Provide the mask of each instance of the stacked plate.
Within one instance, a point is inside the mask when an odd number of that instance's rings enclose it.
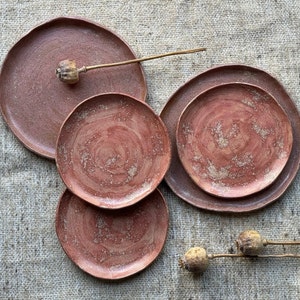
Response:
[[[26,147],[38,154],[51,159],[55,159],[58,170],[67,188],[59,199],[56,217],[56,232],[62,246],[67,255],[82,269],[93,276],[106,279],[117,279],[126,277],[142,270],[156,258],[162,249],[166,239],[169,219],[166,201],[157,189],[169,167],[171,155],[170,143],[167,130],[160,118],[144,101],[146,96],[146,85],[142,67],[138,64],[108,68],[87,74],[74,86],[65,85],[56,78],[55,71],[58,63],[65,59],[75,59],[78,65],[88,65],[128,60],[136,58],[128,45],[119,37],[107,29],[86,20],[74,18],[58,18],[38,26],[21,39],[8,53],[1,70],[0,91],[1,110],[5,120],[13,132]]]
[[[295,177],[299,167],[300,120],[298,111],[295,105],[279,82],[269,74],[259,69],[243,65],[227,65],[213,68],[193,78],[172,95],[162,111],[161,116],[169,131],[172,145],[172,156],[171,165],[165,177],[167,182],[175,194],[196,207],[215,211],[232,212],[244,212],[258,209],[278,199],[284,192]]]
[[[56,231],[64,249],[71,259],[81,268],[94,276],[109,279],[119,279],[133,274],[143,269],[156,258],[162,249],[166,238],[168,225],[168,209],[165,201],[157,187],[162,180],[169,166],[171,154],[167,130],[160,119],[147,104],[126,95],[109,93],[95,96],[86,100],[75,108],[63,123],[57,140],[56,157],[57,168],[68,189],[61,197],[58,207],[56,219]]]

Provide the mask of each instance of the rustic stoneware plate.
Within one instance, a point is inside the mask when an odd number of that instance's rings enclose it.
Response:
[[[98,278],[114,280],[124,278],[134,274],[144,269],[148,266],[157,258],[163,247],[167,236],[169,215],[167,205],[163,197],[160,192],[156,190],[138,203],[130,207],[118,210],[108,210],[99,208],[92,205],[81,199],[67,189],[62,195],[58,204],[56,215],[56,232],[63,249],[70,259],[80,268],[84,271]]]
[[[228,198],[243,197],[259,191],[270,185],[279,175],[287,162],[292,148],[292,129],[288,117],[272,96],[263,90],[255,86],[237,83],[220,85],[212,88],[199,95],[187,105],[179,119],[177,130],[177,147],[180,159],[186,171],[197,185],[207,192],[216,196]]]
[[[35,28],[18,41],[8,53],[2,66],[0,78],[0,107],[5,120],[12,131],[27,148],[43,156],[50,158],[55,158],[55,145],[60,127],[65,118],[75,106],[83,100],[97,94],[111,92],[121,92],[132,96],[141,100],[145,100],[146,94],[146,85],[143,71],[140,64],[135,64],[92,71],[81,76],[79,82],[74,85],[67,85],[56,78],[55,71],[59,62],[65,59],[74,59],[78,66],[115,62],[136,58],[134,54],[127,44],[118,36],[109,30],[89,21],[83,19],[63,17],[51,20]]]
[[[185,201],[199,208],[215,211],[226,212],[247,212],[259,209],[277,200],[287,189],[295,177],[299,169],[300,155],[300,120],[299,113],[296,106],[284,88],[278,81],[278,80],[265,71],[245,65],[225,65],[212,68],[196,76],[179,88],[170,98],[163,109],[160,115],[168,129],[172,148],[172,158],[170,167],[165,177],[165,179],[172,191]],[[178,156],[176,141],[176,129],[177,123],[182,112],[188,103],[204,91],[215,86],[228,83],[246,83],[255,85],[262,88],[273,96],[288,116],[293,130],[293,144],[289,160],[280,174],[274,182],[268,187],[256,193],[240,198],[226,198],[217,197],[206,192],[198,187],[186,172]]]
[[[120,208],[131,205],[142,199],[154,190],[162,180],[169,166],[171,154],[169,137],[165,126],[161,120],[147,104],[123,94],[102,94],[88,99],[76,107],[63,123],[58,139],[56,161],[59,173],[68,188],[79,197],[97,206],[112,209]]]

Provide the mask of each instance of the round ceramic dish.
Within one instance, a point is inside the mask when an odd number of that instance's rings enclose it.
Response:
[[[177,132],[177,147],[180,159],[186,171],[197,185],[205,191],[216,196],[228,198],[234,198],[243,197],[260,191],[271,184],[279,175],[287,162],[292,148],[292,129],[288,117],[272,96],[257,86],[235,83],[216,86],[204,92],[191,101],[183,111],[178,123]]]
[[[127,44],[119,37],[111,31],[96,24],[83,19],[63,17],[51,20],[35,28],[14,45],[7,55],[1,69],[0,84],[0,107],[5,120],[12,131],[26,147],[40,155],[50,158],[55,158],[55,145],[61,124],[74,107],[84,99],[101,93],[116,92],[124,93],[145,101],[146,93],[146,85],[143,71],[140,64],[136,64],[95,70],[82,75],[79,82],[72,86],[63,83],[56,78],[55,71],[59,62],[66,59],[74,59],[78,67],[104,63],[116,62],[135,58],[134,54]]]
[[[57,143],[56,163],[60,174],[67,187],[77,196],[97,206],[112,209],[120,208],[131,205],[142,199],[154,190],[162,180],[169,166],[171,154],[168,133],[161,120],[147,104],[122,94],[102,94],[88,99],[77,106],[65,121],[61,129]]]
[[[63,249],[70,259],[80,268],[84,271],[96,277],[104,279],[120,279],[134,274],[144,269],[156,259],[163,247],[167,236],[169,215],[167,205],[163,197],[160,192],[156,190],[138,203],[130,207],[118,210],[109,210],[101,209],[90,204],[76,196],[67,189],[62,195],[58,204],[56,215],[56,232]]]
[[[163,109],[160,115],[168,129],[172,148],[172,158],[170,167],[164,178],[174,193],[187,202],[197,207],[209,210],[223,212],[247,212],[259,209],[271,203],[276,200],[284,193],[295,177],[299,169],[300,157],[300,118],[297,108],[281,84],[273,77],[265,71],[245,65],[225,65],[210,69],[196,76],[179,88],[170,98]],[[182,112],[189,102],[201,93],[208,89],[218,85],[227,83],[246,83],[255,85],[263,89],[275,98],[287,115],[290,121],[293,131],[293,144],[289,160],[277,179],[268,187],[257,193],[242,198],[226,199],[211,195],[199,188],[187,174],[184,169],[178,156],[176,142],[176,129],[177,123]]]

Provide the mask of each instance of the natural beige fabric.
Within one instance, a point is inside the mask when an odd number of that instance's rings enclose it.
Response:
[[[300,299],[300,261],[295,259],[264,260],[219,259],[213,261],[204,277],[196,277],[178,268],[178,257],[192,245],[205,245],[210,253],[228,252],[239,232],[248,228],[255,228],[267,237],[300,239],[300,217],[299,175],[281,199],[263,209],[253,213],[237,215],[214,213],[195,208],[175,196],[165,183],[161,183],[161,189],[168,202],[170,213],[170,227],[167,242],[159,258],[148,268],[139,274],[119,282],[106,282],[93,278],[77,268],[63,252],[56,237],[54,225],[56,204],[64,187],[53,162],[42,158],[25,149],[14,136],[0,117],[0,188],[1,192],[0,233],[0,299],[208,299]],[[148,86],[148,102],[158,114],[173,92],[189,79],[212,66],[230,63],[241,63],[261,68],[269,72],[282,83],[300,109],[300,2],[296,0],[210,1],[182,0],[101,1],[93,0],[56,1],[52,0],[30,1],[0,0],[1,36],[0,60],[1,65],[8,51],[22,36],[38,24],[58,16],[81,16],[104,25],[122,36],[139,56],[201,46],[208,47],[207,53],[150,61],[143,64]],[[276,246],[275,250],[289,252],[293,250],[300,253],[300,248]]]

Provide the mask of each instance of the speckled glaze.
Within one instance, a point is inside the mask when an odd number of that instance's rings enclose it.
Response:
[[[177,147],[180,159],[186,171],[197,185],[207,192],[217,196],[234,198],[246,196],[259,191],[270,185],[279,175],[287,162],[291,151],[293,139],[291,126],[288,117],[272,96],[259,88],[252,85],[240,84],[225,84],[212,88],[196,97],[183,111],[178,123],[177,132]]]
[[[9,52],[2,66],[0,79],[0,107],[5,120],[12,131],[26,147],[40,155],[54,159],[55,155],[55,146],[60,127],[64,120],[76,105],[87,98],[100,93],[117,92],[124,93],[144,101],[146,97],[146,85],[143,71],[140,64],[135,64],[119,67],[100,69],[83,74],[77,84],[71,86],[63,83],[56,78],[55,71],[59,62],[66,59],[74,59],[78,67],[103,63],[116,62],[136,58],[129,46],[119,37],[109,30],[94,23],[82,19],[61,17],[51,20],[36,27],[15,44]]]
[[[278,80],[265,71],[250,66],[242,65],[224,65],[209,69],[204,72],[199,74],[180,87],[170,98],[163,109],[160,115],[165,124],[168,129],[172,148],[172,158],[170,167],[164,178],[174,193],[187,202],[197,207],[213,211],[224,212],[234,212],[236,213],[247,212],[259,209],[277,200],[287,189],[295,177],[299,169],[300,159],[300,117],[296,106],[284,88],[278,81]],[[246,83],[255,85],[262,88],[273,96],[288,116],[293,130],[293,144],[289,160],[277,179],[268,187],[254,194],[240,198],[227,198],[225,202],[223,198],[217,197],[206,192],[198,187],[186,172],[178,156],[176,141],[176,129],[177,123],[182,112],[188,103],[193,99],[206,90],[215,86],[228,83]]]
[[[171,157],[169,137],[166,128],[160,119],[148,105],[131,97],[121,94],[103,94],[91,98],[78,105],[65,121],[61,129],[57,144],[56,163],[60,174],[67,187],[75,194],[81,198],[97,206],[112,209],[120,208],[134,204],[153,191],[162,180],[169,166]]]
[[[155,260],[163,248],[167,235],[169,215],[166,203],[160,192],[156,190],[138,203],[130,207],[118,210],[109,210],[101,209],[90,204],[76,196],[67,189],[62,195],[57,208],[56,217],[56,232],[62,247],[70,259],[84,271],[96,277],[104,279],[120,279],[134,274],[144,269]]]

